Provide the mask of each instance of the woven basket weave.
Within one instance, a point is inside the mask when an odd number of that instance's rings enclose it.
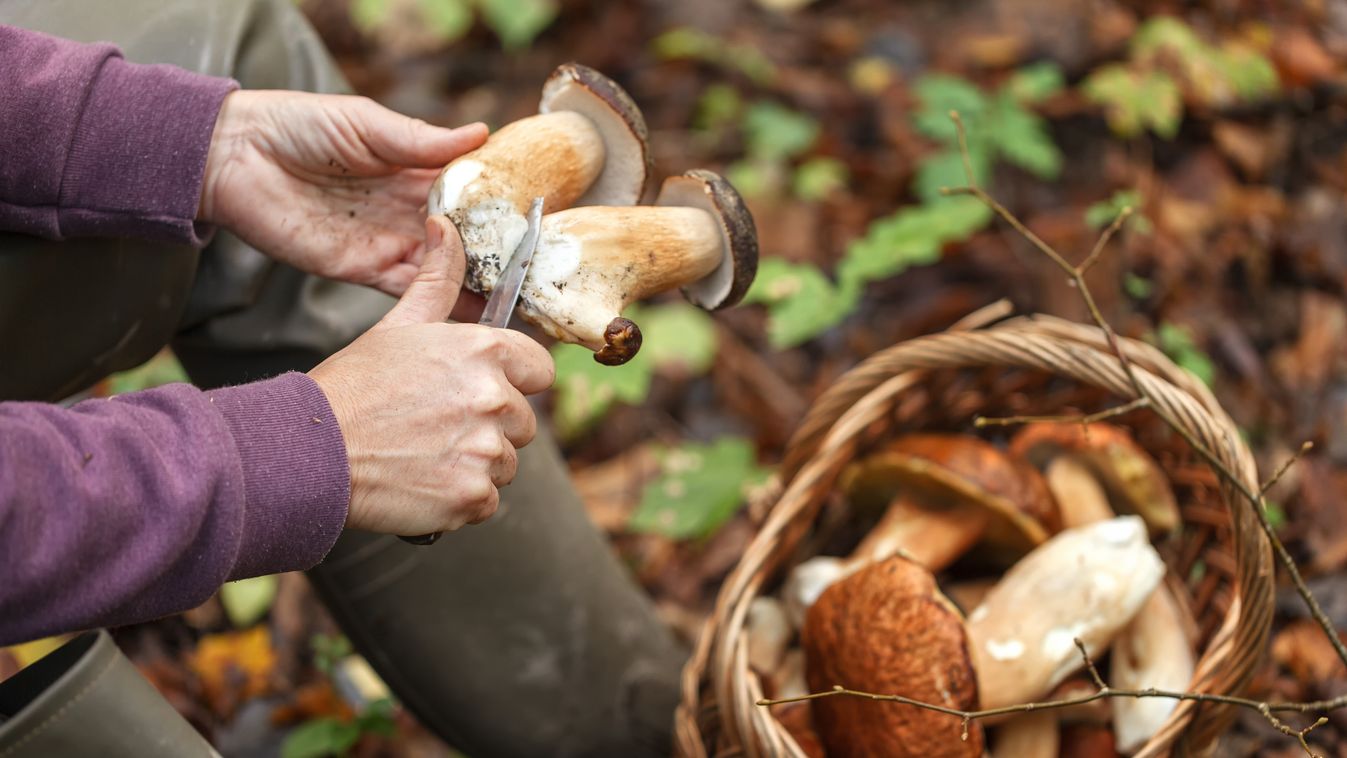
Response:
[[[675,754],[689,758],[712,756],[804,756],[767,708],[755,704],[763,695],[761,682],[748,665],[745,624],[750,602],[775,586],[790,567],[810,556],[809,537],[833,495],[842,468],[893,434],[915,431],[971,431],[973,416],[1090,413],[1136,398],[1132,385],[1098,329],[1043,316],[1016,318],[985,329],[968,329],[994,317],[980,311],[949,331],[904,342],[875,354],[846,374],[815,403],[792,439],[774,485],[770,510],[761,528],[722,587],[714,611],[683,674],[683,698],[676,716]],[[1110,421],[1127,427],[1170,475],[1185,520],[1181,537],[1160,549],[1175,577],[1189,577],[1182,593],[1202,632],[1191,692],[1234,694],[1245,691],[1265,648],[1273,612],[1273,567],[1269,544],[1247,502],[1151,411],[1142,409]],[[1121,344],[1147,394],[1254,491],[1259,487],[1253,459],[1233,424],[1204,385],[1147,344],[1124,339]],[[1181,701],[1163,727],[1137,756],[1198,755],[1209,752],[1232,716],[1228,707]]]

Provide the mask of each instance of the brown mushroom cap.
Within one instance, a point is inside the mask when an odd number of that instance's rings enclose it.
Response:
[[[890,502],[898,492],[910,493],[932,507],[964,507],[972,503],[992,514],[982,541],[1021,554],[1041,543],[1061,527],[1057,506],[1040,473],[979,438],[966,435],[917,434],[901,437],[854,465],[843,476],[843,487],[858,505]]]
[[[1027,425],[1011,440],[1010,451],[1044,469],[1052,459],[1064,453],[1079,457],[1102,482],[1118,511],[1140,515],[1146,522],[1152,534],[1171,533],[1179,528],[1181,520],[1176,500],[1165,474],[1153,458],[1137,444],[1125,429],[1102,423],[1092,423],[1088,425],[1039,423]]]
[[[812,691],[826,691],[837,685],[864,691],[902,695],[926,702],[963,710],[973,709],[978,701],[977,682],[961,617],[948,600],[941,595],[930,572],[900,555],[860,570],[828,588],[808,612],[801,638],[806,657],[807,681]],[[961,721],[958,717],[896,703],[849,697],[829,697],[813,701],[813,719],[831,758],[870,756],[955,756],[973,758],[982,755],[982,732],[977,722],[968,726],[968,740],[960,740]]]
[[[640,201],[651,167],[651,157],[648,150],[648,130],[640,110],[629,95],[617,83],[592,68],[576,63],[566,63],[556,68],[544,84],[538,111],[543,114],[565,111],[577,112],[589,118],[598,130],[605,147],[605,159],[602,171],[594,182],[576,202],[580,205],[632,205]]]
[[[758,263],[758,247],[756,229],[753,218],[739,194],[727,180],[712,171],[694,169],[681,175],[665,178],[656,205],[700,208],[708,212],[716,221],[722,237],[722,259],[720,265],[704,278],[682,288],[684,295],[692,303],[706,310],[714,310],[734,305],[740,301],[754,280]]]

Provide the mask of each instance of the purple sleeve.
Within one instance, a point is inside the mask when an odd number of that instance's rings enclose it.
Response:
[[[107,399],[85,401],[70,408],[27,402],[0,403],[0,646],[59,632],[145,620],[197,606],[227,580],[307,568],[325,556],[344,526],[349,498],[349,475],[342,433],[322,391],[306,374],[290,373],[268,380],[206,393],[181,383]]]
[[[123,236],[201,245],[210,228],[196,223],[207,153],[221,103],[236,83],[162,65],[139,65],[126,62],[112,44],[83,44],[0,24],[0,229],[56,239],[80,236]]]

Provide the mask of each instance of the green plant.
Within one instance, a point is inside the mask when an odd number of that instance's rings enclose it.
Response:
[[[177,382],[189,382],[188,378],[180,363],[169,349],[165,348],[144,364],[135,368],[110,375],[106,380],[106,392],[110,395],[126,393]]]
[[[1171,358],[1176,364],[1192,373],[1204,383],[1211,387],[1215,378],[1215,366],[1210,357],[1197,345],[1188,329],[1171,322],[1165,321],[1160,324],[1153,340],[1167,356]]]
[[[912,188],[920,202],[872,222],[865,235],[850,244],[832,279],[812,265],[764,259],[746,302],[765,304],[769,310],[769,341],[778,349],[799,345],[840,323],[855,309],[866,284],[894,276],[910,267],[935,263],[946,245],[966,239],[989,223],[992,213],[973,197],[944,197],[941,189],[966,184],[956,131],[947,116],[952,109],[960,112],[968,125],[968,160],[978,181],[985,180],[997,162],[1011,163],[1045,180],[1057,177],[1062,157],[1052,140],[1045,121],[1029,108],[1063,89],[1061,70],[1050,64],[1036,64],[1016,72],[994,92],[986,93],[962,78],[940,74],[923,77],[914,86],[921,104],[912,117],[917,130],[937,143],[938,149],[920,162]],[[800,148],[803,139],[789,144]]]
[[[1128,230],[1143,234],[1149,234],[1153,228],[1149,218],[1142,212],[1143,199],[1138,191],[1130,190],[1118,190],[1107,200],[1093,204],[1086,209],[1085,218],[1087,225],[1094,229],[1102,229],[1112,222],[1126,209],[1130,209],[1131,214],[1123,223]]]
[[[318,718],[302,724],[287,735],[281,749],[281,758],[323,758],[327,756],[345,756],[364,734],[391,736],[396,732],[393,703],[389,700],[384,699],[370,703],[352,720],[346,721],[333,717]]]
[[[564,439],[571,439],[586,431],[617,403],[640,403],[647,396],[654,373],[663,372],[695,377],[708,370],[716,352],[717,340],[714,324],[706,313],[686,302],[632,307],[624,314],[641,325],[644,341],[643,347],[629,363],[615,367],[595,363],[592,351],[578,345],[558,344],[551,349],[556,368],[554,421],[558,434]]]
[[[729,42],[701,30],[684,26],[671,29],[657,36],[651,43],[652,50],[660,58],[666,60],[695,60],[717,67],[724,71],[738,73],[760,86],[771,86],[778,76],[777,68],[772,61],[753,45]]]
[[[558,10],[555,0],[408,0],[412,5],[416,17],[435,38],[445,44],[458,40],[470,29],[475,16],[479,16],[485,25],[493,31],[506,49],[513,50],[525,47],[555,19]],[[366,32],[374,31],[387,24],[397,22],[394,11],[399,0],[353,0],[350,11],[354,25]]]
[[[1173,17],[1159,16],[1148,20],[1137,30],[1130,43],[1128,61],[1101,66],[1081,83],[1081,90],[1086,98],[1102,106],[1109,125],[1119,136],[1134,137],[1148,129],[1167,140],[1175,135],[1182,121],[1185,99],[1192,104],[1216,107],[1255,100],[1275,92],[1280,84],[1275,69],[1263,54],[1240,40],[1227,40],[1218,44],[1208,43],[1182,21]]]
[[[275,599],[278,587],[278,577],[274,575],[263,575],[224,584],[220,590],[220,601],[231,624],[237,628],[245,628],[259,621],[270,609]]]
[[[646,486],[639,505],[627,525],[631,531],[658,534],[675,539],[704,538],[714,533],[736,513],[745,500],[748,488],[762,483],[768,475],[768,470],[757,465],[754,445],[747,439],[727,436],[709,444],[689,443],[657,450],[661,471],[657,479]]]

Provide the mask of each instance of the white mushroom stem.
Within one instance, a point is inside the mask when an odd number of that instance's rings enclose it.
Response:
[[[677,207],[611,207],[593,206],[565,210],[544,216],[539,242],[521,294],[522,314],[554,338],[600,350],[613,342],[608,333],[627,305],[650,295],[674,289],[701,279],[721,264],[724,242],[717,221],[704,209]],[[492,289],[505,261],[480,261],[478,273],[486,290]]]
[[[780,602],[770,597],[758,597],[750,604],[746,625],[748,660],[751,667],[761,674],[770,674],[776,670],[785,653],[787,645],[794,632],[787,618],[785,610]]]
[[[848,565],[855,568],[885,559],[901,552],[933,573],[945,568],[974,545],[982,535],[989,519],[986,509],[974,506],[957,506],[946,508],[924,507],[919,500],[899,495],[890,505],[881,519],[867,534],[847,560]]]
[[[982,708],[993,708],[1038,700],[1084,663],[1073,640],[1080,639],[1091,657],[1097,655],[1134,616],[1159,584],[1165,567],[1147,539],[1144,521],[1137,517],[1123,517],[1059,533],[1015,564],[968,619],[969,644],[977,673]]]
[[[1115,515],[1109,504],[1105,490],[1085,464],[1070,456],[1059,456],[1050,463],[1045,472],[1045,479],[1060,508],[1064,528],[1074,528],[1111,519]]]
[[[1193,649],[1185,633],[1181,610],[1166,585],[1153,593],[1140,612],[1118,637],[1112,648],[1110,686],[1121,689],[1137,689],[1154,688],[1181,692],[1189,686],[1194,670]],[[1177,705],[1177,701],[1166,698],[1114,698],[1111,703],[1118,751],[1130,755],[1157,733]]]
[[[818,598],[829,586],[852,573],[854,566],[850,566],[842,559],[829,556],[816,556],[795,566],[788,575],[781,589],[781,597],[791,624],[797,629],[803,626],[806,613]]]
[[[1149,598],[1137,615],[1118,635],[1113,644],[1110,674],[1111,686],[1120,689],[1143,689],[1151,687],[1179,691],[1188,687],[1194,668],[1194,655],[1180,608],[1167,585],[1162,584]],[[1103,488],[1084,463],[1071,456],[1059,456],[1050,463],[1046,472],[1047,482],[1062,509],[1064,525],[1075,526],[1104,521],[1113,515]],[[1113,698],[1111,704],[1118,750],[1129,755],[1156,734],[1178,703],[1169,698]]]
[[[997,727],[992,736],[991,758],[1057,758],[1059,753],[1060,737],[1058,718],[1056,712],[1044,710],[1016,715]]]

